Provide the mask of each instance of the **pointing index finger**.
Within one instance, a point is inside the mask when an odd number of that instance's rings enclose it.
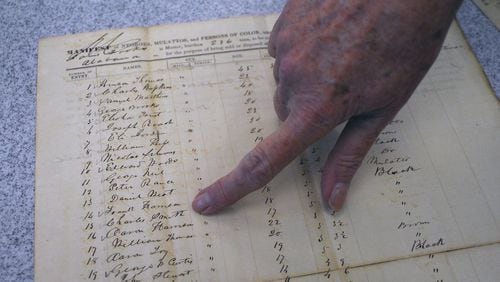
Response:
[[[246,195],[260,188],[272,180],[279,172],[302,152],[310,143],[300,139],[296,129],[291,124],[290,119],[287,119],[278,130],[265,139],[260,143],[242,159],[236,168],[227,175],[219,179],[214,183],[198,193],[191,205],[196,212],[207,215],[216,213],[233,204]]]

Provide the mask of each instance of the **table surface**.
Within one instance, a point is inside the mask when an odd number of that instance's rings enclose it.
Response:
[[[34,189],[36,92],[37,60],[38,40],[44,37],[108,29],[205,20],[245,15],[261,15],[280,12],[286,0],[263,1],[251,0],[215,0],[209,1],[197,0],[161,0],[145,1],[93,0],[85,1],[41,0],[37,1],[9,0],[0,0],[1,7],[0,16],[0,104],[0,281],[33,281]],[[500,33],[470,0],[466,0],[459,12],[457,17],[472,47],[483,67],[497,95],[500,95]]]

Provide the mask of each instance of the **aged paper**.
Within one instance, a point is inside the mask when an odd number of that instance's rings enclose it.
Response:
[[[496,25],[497,29],[500,29],[500,0],[473,0],[476,4],[491,21]]]
[[[275,280],[328,281],[462,281],[490,281],[499,275],[500,251],[500,173],[500,107],[457,25],[453,24],[439,58],[410,101],[380,135],[354,179],[344,211],[331,215],[320,198],[319,184],[321,164],[342,127],[310,148],[270,183],[220,215],[208,217],[197,215],[190,208],[191,200],[198,191],[232,169],[243,155],[279,126],[271,100],[275,86],[272,74],[273,61],[267,54],[267,41],[276,16],[220,20],[211,22],[106,31],[44,39],[40,42],[38,86],[36,190],[35,276],[38,281],[271,281]]]

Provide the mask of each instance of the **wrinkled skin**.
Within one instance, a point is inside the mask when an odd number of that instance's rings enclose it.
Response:
[[[321,189],[324,199],[334,211],[342,207],[350,182],[379,133],[393,118],[409,98],[438,55],[449,26],[461,2],[456,0],[315,0],[289,0],[274,27],[269,44],[269,53],[276,59],[274,73],[278,85],[274,99],[276,113],[283,122],[280,128],[249,152],[234,170],[200,192],[193,201],[193,209],[202,214],[214,214],[234,203],[247,194],[262,187],[310,145],[326,135],[342,122],[349,121],[328,157],[323,169]]]

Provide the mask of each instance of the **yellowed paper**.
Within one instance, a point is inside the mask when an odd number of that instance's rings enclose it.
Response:
[[[244,154],[279,126],[272,103],[275,86],[272,74],[273,61],[267,54],[267,41],[276,16],[220,20],[212,22],[106,31],[43,39],[39,48],[36,187],[35,276],[37,281],[256,281],[309,279],[347,281],[385,281],[411,274],[414,281],[467,280],[471,274],[460,267],[481,272],[483,253],[497,266],[500,261],[498,245],[500,238],[500,173],[500,107],[458,27],[453,24],[440,57],[409,102],[378,138],[353,182],[345,209],[334,215],[329,214],[321,199],[319,187],[321,165],[341,128],[313,146],[269,184],[218,216],[204,217],[193,212],[189,204],[196,193],[233,168]],[[472,282],[498,276],[498,270],[487,268],[484,273],[471,277]]]
[[[500,244],[497,243],[492,245],[470,248],[459,250],[390,261],[386,262],[334,271],[330,280],[326,278],[324,273],[300,276],[293,279],[293,281],[342,281],[342,275],[349,276],[349,281],[406,281],[410,282],[433,281],[497,281],[500,276],[500,270],[498,266],[500,255]]]
[[[498,29],[500,29],[500,0],[473,0],[476,4],[483,12],[494,24],[497,28]]]

